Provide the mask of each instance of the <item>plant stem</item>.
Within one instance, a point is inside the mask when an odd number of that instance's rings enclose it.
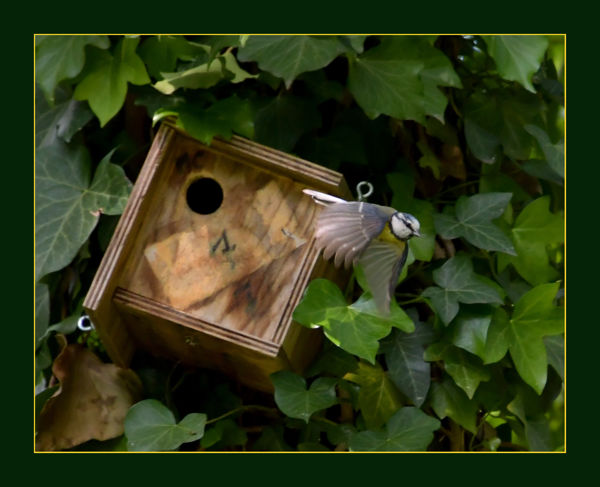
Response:
[[[278,411],[276,409],[263,406],[259,405],[248,405],[244,406],[241,406],[225,413],[220,416],[211,419],[206,421],[206,425],[211,424],[237,413],[238,412],[242,412],[254,409],[262,411],[271,414]]]

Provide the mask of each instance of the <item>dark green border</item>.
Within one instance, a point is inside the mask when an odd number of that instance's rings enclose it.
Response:
[[[587,268],[590,280],[595,244],[597,161],[595,111],[592,107],[597,78],[594,69],[597,42],[577,32],[587,27],[578,24],[589,13],[563,13],[564,7],[505,2],[489,4],[472,2],[472,6],[407,2],[358,4],[325,2],[284,4],[272,2],[267,8],[252,2],[236,5],[230,3],[200,4],[189,14],[184,5],[130,5],[105,3],[91,7],[79,2],[69,6],[47,5],[48,12],[37,11],[27,33],[12,38],[15,55],[4,76],[13,80],[5,98],[10,104],[5,114],[14,130],[5,140],[5,167],[8,173],[10,203],[4,207],[9,216],[4,238],[17,241],[6,260],[10,263],[6,276],[13,291],[31,285],[33,243],[26,245],[19,240],[32,233],[33,195],[21,186],[32,187],[33,176],[32,153],[32,71],[33,33],[242,33],[567,33],[568,55],[568,264],[568,455],[504,454],[449,454],[399,455],[375,454],[330,455],[302,454],[119,455],[63,454],[32,454],[31,409],[22,406],[23,397],[31,397],[31,332],[22,315],[31,311],[31,294],[12,291],[6,323],[4,354],[12,365],[4,372],[12,378],[10,390],[5,389],[5,405],[11,405],[6,417],[9,428],[4,438],[8,451],[34,459],[36,476],[47,478],[69,477],[85,483],[92,478],[107,484],[129,479],[138,483],[146,479],[174,482],[204,482],[212,480],[224,484],[276,481],[280,483],[330,480],[340,484],[420,482],[447,484],[451,476],[469,482],[518,483],[531,475],[538,485],[545,479],[559,481],[558,472],[565,473],[568,467],[582,467],[586,438],[592,438],[595,423],[589,386],[595,390],[594,354],[584,348],[596,342],[591,335],[597,330],[594,308],[596,285],[582,286],[578,268]],[[580,233],[585,231],[591,244],[583,249]],[[505,463],[515,463],[523,469],[507,469]],[[589,429],[581,424],[588,419]]]

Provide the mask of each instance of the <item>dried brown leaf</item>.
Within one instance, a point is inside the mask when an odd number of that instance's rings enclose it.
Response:
[[[124,419],[129,407],[139,399],[141,392],[141,382],[132,370],[121,368],[113,364],[105,364],[90,350],[80,345],[72,344],[65,346],[53,364],[53,372],[60,383],[60,388],[46,403],[41,412],[37,426],[36,451],[52,451],[68,449],[92,439],[105,440],[117,437],[124,433]]]

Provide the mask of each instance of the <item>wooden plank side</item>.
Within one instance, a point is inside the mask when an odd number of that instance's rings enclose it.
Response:
[[[289,177],[300,183],[321,191],[327,192],[345,198],[352,198],[352,195],[343,177],[340,173],[319,165],[284,152],[257,143],[243,137],[233,135],[229,141],[216,137],[206,149],[214,152],[223,154],[240,162]],[[185,137],[196,140],[180,128],[176,126],[173,120],[167,119],[164,123],[170,126]]]
[[[149,351],[154,355],[190,365],[219,371],[249,387],[271,393],[274,389],[268,375],[282,369],[289,369],[291,366],[286,356],[282,353],[275,356],[266,355],[249,348],[242,344],[225,341],[198,330],[171,322],[150,311],[125,307],[117,302],[133,338],[139,347]]]
[[[172,143],[177,133],[173,129],[165,125],[160,128],[134,186],[125,209],[119,221],[115,231],[84,301],[83,306],[94,324],[101,339],[113,361],[122,366],[127,366],[133,352],[133,344],[128,335],[127,330],[111,302],[121,268],[128,257],[129,251],[136,237],[137,229],[141,223],[138,217],[149,204],[147,194],[152,194],[152,187],[158,179],[156,175],[160,168],[160,163],[172,148]]]

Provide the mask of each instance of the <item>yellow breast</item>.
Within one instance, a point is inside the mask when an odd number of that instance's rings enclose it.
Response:
[[[396,244],[399,244],[401,241],[392,234],[389,224],[390,223],[386,224],[383,230],[379,236],[376,238],[379,240]]]

